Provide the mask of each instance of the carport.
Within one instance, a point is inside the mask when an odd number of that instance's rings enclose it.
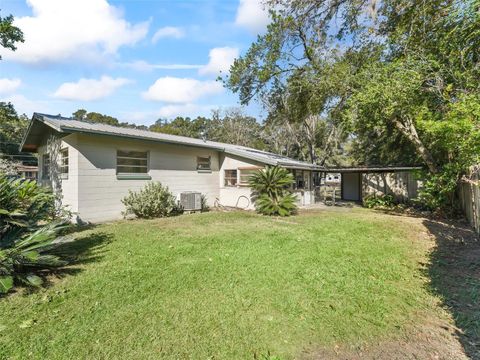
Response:
[[[371,166],[364,166],[360,167],[346,167],[328,168],[326,172],[333,173],[341,173],[341,200],[362,202],[363,197],[369,194],[392,194],[399,200],[404,200],[416,196],[418,190],[422,183],[414,174],[423,167],[418,166],[389,166],[385,167]]]

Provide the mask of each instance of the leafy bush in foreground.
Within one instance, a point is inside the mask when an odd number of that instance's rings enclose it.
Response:
[[[63,220],[53,220],[55,213],[55,195],[40,186],[34,181],[8,178],[5,174],[0,173],[0,293],[6,293],[16,284],[23,284],[29,286],[38,286],[42,284],[42,278],[38,275],[44,272],[63,265],[67,263],[56,255],[50,252],[57,246],[54,242],[60,230],[66,226]]]
[[[296,203],[296,196],[291,192],[291,187],[294,182],[294,177],[288,170],[278,167],[268,167],[267,167],[256,172],[251,175],[249,181],[249,185],[252,189],[252,196],[257,212],[266,215],[289,216],[296,212],[297,208]]]
[[[159,182],[148,182],[144,188],[137,192],[129,191],[129,193],[122,201],[126,208],[124,215],[134,214],[136,216],[140,218],[154,218],[170,216],[181,212],[181,208],[177,204],[175,196],[169,191],[168,187],[164,186]]]

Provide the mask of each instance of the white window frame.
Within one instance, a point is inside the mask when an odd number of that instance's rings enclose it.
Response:
[[[64,179],[68,179],[69,175],[69,148],[67,147],[65,148],[64,148],[59,151],[60,155],[60,162],[59,166],[60,178],[66,180]],[[66,151],[66,157],[63,156]]]

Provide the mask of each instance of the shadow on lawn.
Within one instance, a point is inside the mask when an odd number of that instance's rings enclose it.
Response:
[[[431,290],[442,298],[445,306],[452,314],[457,328],[456,334],[462,345],[466,354],[473,359],[480,359],[480,241],[478,235],[467,226],[456,222],[442,222],[430,220],[423,220],[424,224],[435,238],[436,245],[430,256],[431,261],[427,271],[431,281]]]
[[[64,259],[68,261],[68,265],[62,268],[57,269],[50,272],[46,275],[55,275],[45,277],[44,287],[50,286],[56,282],[55,280],[70,275],[74,275],[80,273],[83,265],[99,261],[103,258],[105,251],[104,247],[111,241],[113,235],[101,232],[93,233],[83,236],[77,235],[88,228],[77,231],[75,237],[70,240],[68,234],[66,240],[54,249],[51,253],[61,256]]]

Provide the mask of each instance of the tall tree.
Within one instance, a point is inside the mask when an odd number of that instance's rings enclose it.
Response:
[[[163,119],[158,119],[155,124],[151,125],[149,129],[153,131],[165,133],[175,135],[191,137],[196,138],[202,138],[205,132],[207,125],[210,120],[204,117],[200,116],[192,120],[188,117],[177,116],[176,118],[170,121]]]
[[[248,116],[243,113],[242,109],[238,108],[231,108],[223,110],[214,110],[212,113],[212,119],[207,128],[207,138],[210,140],[251,147],[262,149],[264,145],[262,139],[260,138],[261,126],[254,117]]]
[[[14,51],[16,50],[16,43],[20,42],[24,42],[24,38],[23,33],[19,28],[13,25],[14,18],[11,14],[6,17],[0,17],[0,46]],[[0,61],[2,58],[0,54]]]
[[[9,102],[0,102],[0,157],[5,159],[21,161],[32,165],[36,164],[36,158],[31,155],[32,154],[21,153],[19,147],[23,137],[27,129],[29,121],[26,115],[18,115],[13,105]]]
[[[225,83],[229,88],[238,93],[242,103],[247,103],[256,96],[274,112],[286,113],[290,122],[303,122],[311,116],[322,116],[334,126],[351,134],[356,148],[365,150],[358,159],[368,162],[373,160],[384,163],[402,161],[423,162],[428,169],[434,190],[440,194],[442,186],[452,193],[454,187],[446,184],[455,184],[469,165],[479,160],[480,149],[477,145],[480,119],[473,113],[467,114],[464,109],[475,109],[479,102],[480,1],[434,0],[426,2],[395,0],[374,1],[370,0],[271,0],[266,3],[271,7],[273,20],[266,34],[257,38],[245,55],[236,60]],[[453,146],[452,139],[466,143],[455,135],[455,131],[463,133],[469,146],[461,146],[462,156],[452,157],[459,149],[447,147],[446,142]],[[277,100],[286,96],[285,102]]]

